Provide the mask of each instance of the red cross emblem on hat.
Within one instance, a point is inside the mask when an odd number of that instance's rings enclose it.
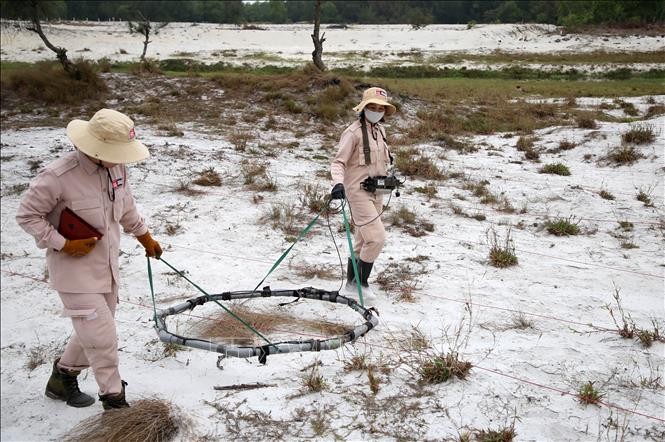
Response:
[[[133,140],[135,137],[135,130],[133,127],[129,132],[129,140]]]
[[[376,95],[378,95],[386,97],[387,95],[387,93],[382,89],[378,89],[374,92],[376,92]]]

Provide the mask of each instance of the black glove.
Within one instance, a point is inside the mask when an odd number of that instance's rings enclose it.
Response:
[[[341,183],[337,183],[332,189],[330,195],[331,199],[343,199],[345,198],[345,194],[344,185]]]

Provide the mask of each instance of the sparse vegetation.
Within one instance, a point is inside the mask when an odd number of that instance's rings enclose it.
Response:
[[[549,220],[545,223],[545,227],[548,233],[558,236],[571,236],[580,234],[579,222],[576,222],[574,216],[571,216],[567,218],[560,218],[553,220]]]
[[[419,285],[421,276],[425,273],[425,269],[424,265],[416,263],[400,263],[390,262],[385,269],[378,274],[376,278],[376,282],[383,291],[390,294],[396,294],[399,301],[416,302],[415,293]]]
[[[328,386],[323,376],[319,373],[317,364],[314,364],[308,376],[303,379],[303,386],[305,387],[306,391],[315,393],[325,390]]]
[[[415,148],[404,148],[396,151],[395,166],[403,175],[408,176],[417,177],[429,180],[440,180],[446,178],[440,170],[438,166],[429,158],[423,155]]]
[[[632,127],[629,131],[623,133],[621,138],[623,143],[628,144],[647,144],[652,143],[656,140],[656,136],[653,125],[648,124],[641,124]]]
[[[559,150],[569,150],[574,149],[577,145],[573,142],[566,139],[560,141],[558,146]]]
[[[215,167],[210,167],[205,169],[200,172],[198,177],[192,183],[202,186],[221,186],[222,182],[219,173],[213,168]]]
[[[400,227],[404,231],[414,237],[420,237],[434,231],[434,227],[433,223],[427,221],[417,220],[416,213],[404,206],[402,206],[395,211],[391,211],[385,219],[394,226]]]
[[[650,186],[645,188],[644,187],[640,187],[637,192],[636,199],[641,202],[647,207],[652,207],[654,206],[651,195],[656,186]]]
[[[603,189],[599,192],[599,196],[601,196],[601,198],[608,200],[615,200],[615,196],[610,192],[604,189]]]
[[[420,377],[420,382],[424,384],[437,384],[445,382],[452,378],[465,379],[473,366],[470,362],[461,360],[458,354],[454,353],[440,354],[423,360],[417,370]]]
[[[570,176],[571,174],[569,168],[565,165],[561,163],[555,163],[553,164],[548,164],[543,166],[539,171],[540,173],[549,174],[553,174],[563,176]]]
[[[492,266],[500,268],[507,268],[518,264],[518,259],[515,253],[515,248],[511,236],[511,231],[508,229],[505,240],[501,241],[493,228],[490,228],[487,232],[486,236],[490,247],[489,256],[489,261]]]
[[[576,123],[578,128],[589,129],[594,129],[598,128],[598,126],[596,122],[593,118],[585,117],[581,116],[576,119]]]
[[[241,161],[241,170],[243,177],[244,183],[250,190],[257,191],[268,191],[273,192],[277,190],[277,183],[272,179],[268,173],[268,164],[266,163],[246,160]]]
[[[602,159],[606,161],[617,166],[630,165],[645,157],[638,148],[632,145],[624,145],[611,149]]]
[[[588,381],[580,387],[578,394],[578,400],[585,405],[590,404],[596,405],[601,400],[604,395],[599,392],[594,386],[592,381]]]

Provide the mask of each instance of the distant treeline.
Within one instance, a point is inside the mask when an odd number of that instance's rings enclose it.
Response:
[[[347,1],[323,0],[320,19],[323,23],[350,24],[409,24],[422,26],[429,24],[516,23],[522,22],[555,24],[570,27],[588,25],[637,25],[665,22],[665,0],[577,0],[569,1],[525,0],[494,1],[490,0],[426,1]],[[101,1],[60,0],[39,2],[47,18],[77,20],[137,20],[140,16],[138,11],[151,21],[173,22],[252,23],[288,23],[312,21],[316,2],[312,0],[276,0],[249,2],[227,0],[183,1]],[[10,19],[27,18],[25,5],[31,2],[25,0],[1,0],[1,17]]]

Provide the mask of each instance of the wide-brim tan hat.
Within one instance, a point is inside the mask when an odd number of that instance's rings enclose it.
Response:
[[[364,91],[362,101],[355,107],[352,109],[356,112],[360,112],[364,109],[367,104],[372,103],[378,104],[386,107],[385,115],[390,116],[396,112],[396,107],[389,102],[390,98],[389,98],[387,93],[384,89],[376,87],[372,87]]]
[[[69,123],[66,130],[67,136],[80,151],[93,158],[103,161],[118,164],[130,163],[140,161],[149,157],[149,152],[145,145],[135,139],[134,122],[127,116],[114,110],[106,109],[100,109],[89,121],[79,120],[74,120]]]

